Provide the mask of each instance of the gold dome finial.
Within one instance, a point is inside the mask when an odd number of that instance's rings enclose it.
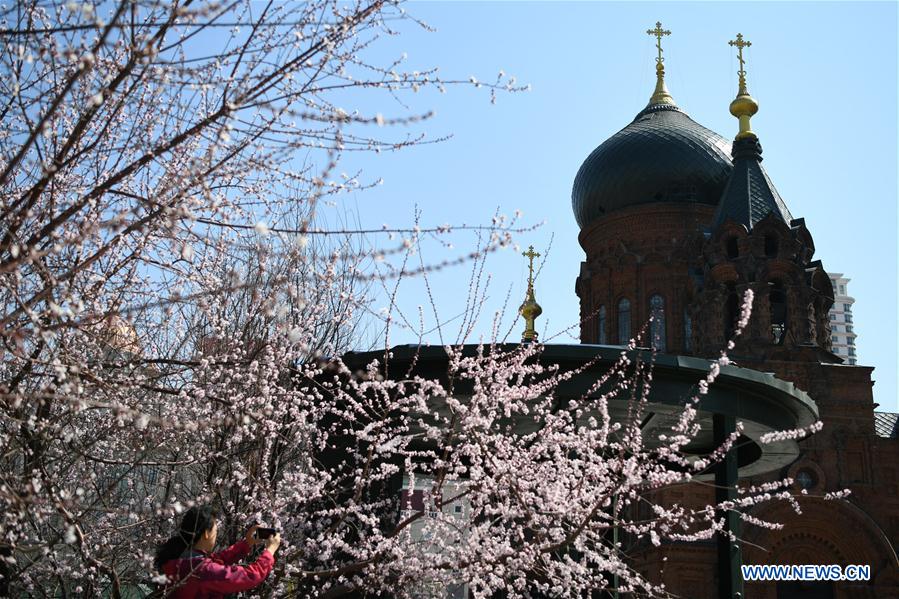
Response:
[[[738,33],[735,40],[730,40],[727,44],[738,48],[738,60],[740,64],[739,74],[739,88],[737,96],[730,104],[730,113],[739,119],[739,131],[736,137],[737,140],[744,138],[757,138],[756,134],[750,129],[750,118],[757,113],[759,107],[757,101],[747,92],[745,62],[743,56],[743,48],[752,46],[750,41],[744,41],[742,34]]]
[[[526,328],[522,335],[522,343],[537,341],[538,334],[535,329],[535,321],[538,316],[542,314],[542,308],[536,301],[534,292],[533,279],[534,270],[533,265],[534,258],[542,256],[534,251],[533,246],[530,246],[527,252],[523,252],[522,255],[529,259],[529,270],[527,294],[525,300],[520,306],[519,312],[525,320]]]
[[[658,53],[656,60],[656,67],[657,81],[655,90],[650,100],[650,104],[674,104],[674,100],[668,91],[664,79],[664,59],[662,55],[663,51],[661,44],[661,40],[663,36],[670,35],[672,31],[662,29],[661,22],[657,22],[655,29],[651,29],[647,30],[647,34],[657,37],[656,45]]]

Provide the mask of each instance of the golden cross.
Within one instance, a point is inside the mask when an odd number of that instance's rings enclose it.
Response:
[[[527,251],[522,253],[523,256],[529,259],[529,277],[528,284],[531,288],[533,281],[533,262],[534,258],[540,257],[542,254],[534,252],[532,244]]]
[[[730,40],[727,44],[738,48],[738,59],[740,66],[739,74],[741,78],[745,78],[744,62],[743,53],[743,47],[751,47],[751,42],[743,40],[743,35],[739,32],[736,36],[736,40]]]
[[[657,46],[658,52],[657,63],[663,63],[661,41],[662,37],[666,35],[671,35],[671,30],[662,30],[661,22],[656,22],[656,28],[654,29],[647,30],[647,34],[655,36],[657,39]]]

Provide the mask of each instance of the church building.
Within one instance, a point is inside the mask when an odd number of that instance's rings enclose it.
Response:
[[[763,167],[760,137],[750,126],[759,104],[748,92],[742,49],[751,44],[740,35],[730,43],[739,50],[739,90],[729,109],[739,122],[733,142],[695,122],[675,101],[666,86],[661,40],[668,33],[658,25],[647,33],[657,36],[657,83],[649,101],[624,128],[599,145],[584,161],[573,184],[572,205],[580,230],[579,241],[586,255],[574,288],[580,301],[581,343],[624,346],[650,320],[644,344],[664,353],[715,359],[733,335],[746,289],[754,293],[752,316],[729,355],[741,367],[771,373],[805,391],[817,405],[824,429],[801,442],[801,456],[787,467],[755,480],[740,480],[741,485],[789,477],[794,479],[802,514],[779,502],[762,507],[750,515],[785,525],[780,531],[745,525],[740,546],[743,564],[809,564],[870,565],[870,581],[746,582],[731,597],[784,599],[899,598],[899,430],[896,415],[874,412],[872,367],[849,364],[833,352],[829,311],[835,298],[831,280],[816,253],[813,236],[803,219],[793,215]],[[634,566],[678,596],[694,599],[721,598],[719,562],[714,541],[707,543],[633,546]],[[660,502],[703,505],[714,502],[714,490],[701,486],[664,490]],[[824,494],[850,489],[846,498],[824,500]]]

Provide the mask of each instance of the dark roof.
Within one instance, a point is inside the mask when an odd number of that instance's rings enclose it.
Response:
[[[579,226],[583,228],[604,214],[629,206],[662,201],[695,202],[716,205],[721,196],[732,168],[730,157],[730,142],[692,120],[684,111],[672,104],[651,104],[639,113],[632,122],[600,145],[587,157],[576,175],[572,192],[572,206]]]
[[[697,422],[702,422],[702,431],[691,444],[698,442],[697,454],[717,448],[712,437],[712,414],[733,415],[747,426],[738,452],[739,474],[741,478],[778,470],[798,459],[799,448],[794,439],[757,444],[760,434],[809,426],[819,419],[818,407],[808,394],[789,382],[760,371],[729,365],[721,368],[720,375],[695,406],[699,412]],[[618,346],[583,344],[550,344],[536,346],[537,354],[532,358],[564,375],[552,393],[556,399],[609,397],[610,416],[620,422],[631,414],[629,394],[609,393],[616,383],[608,380],[601,384],[596,382],[622,358],[622,348]],[[696,392],[697,382],[705,379],[714,360],[682,355],[654,353],[648,350],[630,350],[625,353],[631,362],[651,363],[653,384],[642,407],[641,428],[651,440],[674,423],[684,404]],[[378,360],[378,372],[390,380],[405,380],[416,375],[438,380],[447,385],[452,384],[453,395],[459,399],[472,393],[475,382],[472,378],[455,376],[450,383],[449,355],[447,348],[438,345],[426,346],[409,344],[394,346],[388,350],[390,357],[385,363],[385,350],[344,354],[342,361],[349,371],[363,374],[373,361]],[[452,351],[467,357],[516,351],[523,347],[517,344],[476,345],[453,346]],[[521,414],[523,424],[531,431],[531,417]]]
[[[757,138],[752,137],[735,141],[733,145],[733,169],[713,220],[713,230],[729,219],[746,226],[749,231],[760,221],[772,213],[786,224],[791,223],[792,217],[786,205],[777,191],[761,163],[762,148]]]
[[[874,411],[874,416],[875,432],[877,436],[894,439],[899,439],[899,414],[895,413],[878,412]]]

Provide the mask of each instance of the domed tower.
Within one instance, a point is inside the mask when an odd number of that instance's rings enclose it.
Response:
[[[733,334],[746,290],[754,292],[752,316],[729,355],[745,371],[762,378],[769,372],[807,393],[817,406],[824,429],[799,443],[800,454],[790,466],[743,481],[755,485],[786,477],[795,479],[803,514],[797,517],[779,508],[751,508],[750,516],[786,525],[779,531],[750,527],[743,534],[735,512],[722,516],[727,529],[748,542],[734,545],[722,537],[715,548],[664,543],[659,547],[638,547],[631,553],[635,568],[654,577],[674,594],[698,598],[779,596],[776,582],[756,583],[741,589],[740,553],[746,551],[746,564],[838,563],[852,558],[882,573],[863,591],[871,596],[899,597],[899,560],[887,539],[899,537],[899,504],[896,493],[883,493],[884,481],[896,481],[898,445],[875,436],[872,367],[844,365],[831,351],[829,309],[833,301],[832,285],[820,262],[814,260],[815,244],[804,220],[794,218],[763,167],[761,144],[749,124],[759,105],[747,91],[742,48],[749,45],[740,35],[731,43],[740,53],[739,92],[729,108],[740,124],[733,144],[695,122],[677,106],[665,86],[661,39],[667,33],[657,24],[657,84],[649,103],[633,121],[593,151],[577,173],[571,198],[580,230],[579,241],[586,254],[577,281],[583,343],[626,344],[652,316],[652,324],[641,344],[672,354],[717,357]],[[731,451],[716,473],[716,487],[696,486],[660,489],[653,503],[696,507],[735,499],[738,452]],[[721,411],[712,420],[713,437],[735,430],[737,417]],[[849,488],[853,500],[823,501],[820,495]],[[742,395],[716,405],[732,412],[745,404]]]
[[[748,44],[739,33],[731,45],[738,47],[740,64],[738,93],[729,110],[739,121],[739,130],[733,144],[733,170],[712,220],[711,234],[703,249],[705,261],[701,294],[693,307],[694,343],[700,354],[715,355],[732,336],[745,292],[752,289],[754,297],[752,317],[739,339],[733,356],[745,364],[774,360],[839,362],[830,352],[831,342],[828,311],[833,302],[833,287],[820,261],[813,261],[814,243],[803,219],[794,219],[762,166],[762,150],[758,137],[750,128],[750,119],[758,110],[758,103],[747,91],[742,51]]]
[[[625,344],[639,332],[638,328],[654,317],[642,344],[673,353],[690,354],[695,352],[691,305],[697,295],[702,269],[703,232],[710,226],[716,207],[732,171],[730,142],[694,121],[674,102],[665,85],[661,38],[669,33],[658,25],[647,33],[657,36],[657,86],[647,106],[637,114],[633,121],[599,146],[586,158],[575,178],[571,201],[580,230],[579,241],[586,254],[576,285],[581,311],[581,341],[585,343]]]

